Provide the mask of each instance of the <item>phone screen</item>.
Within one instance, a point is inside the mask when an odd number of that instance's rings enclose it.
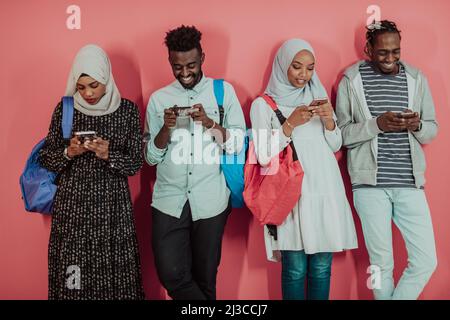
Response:
[[[417,114],[414,112],[401,112],[400,114],[399,112],[399,117],[402,118],[408,119],[409,118],[414,118]]]
[[[84,143],[83,142],[88,140],[92,140],[96,138],[96,132],[94,131],[81,131],[79,132],[75,132],[74,135],[79,138],[80,142]]]

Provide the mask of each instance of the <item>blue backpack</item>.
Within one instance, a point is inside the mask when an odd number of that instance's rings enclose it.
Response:
[[[39,161],[39,152],[45,144],[45,138],[35,145],[26,163],[25,169],[20,177],[20,185],[26,211],[31,212],[36,212],[44,214],[51,214],[53,202],[57,187],[55,181],[57,174],[42,167]],[[63,97],[63,104],[62,127],[63,135],[64,139],[70,139],[71,135],[74,109],[74,104],[73,97]]]
[[[231,192],[231,200],[233,208],[242,208],[244,205],[243,195],[244,187],[244,169],[246,152],[248,148],[248,138],[245,134],[244,144],[239,154],[227,154],[224,150],[221,156],[221,170],[223,171],[226,181],[228,187]],[[224,112],[223,104],[224,96],[224,88],[223,79],[214,79],[214,93],[219,108],[220,120],[220,125],[223,126]]]

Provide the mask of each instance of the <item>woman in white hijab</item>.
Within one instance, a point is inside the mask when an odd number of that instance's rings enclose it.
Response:
[[[141,147],[142,139],[139,110],[134,103],[121,97],[113,78],[110,62],[105,52],[99,46],[89,45],[82,48],[76,56],[69,77],[65,95],[74,97],[74,111],[72,133],[87,131],[95,132],[92,137],[74,135],[70,141],[65,142],[61,130],[62,104],[58,104],[54,112],[46,142],[40,153],[40,161],[43,166],[58,174],[58,185],[52,209],[52,222],[48,256],[49,260],[49,299],[143,299],[144,295],[142,286],[139,254],[129,187],[127,178],[137,173],[143,163]]]
[[[332,105],[328,101],[327,94],[315,71],[315,58],[313,48],[306,42],[299,39],[292,39],[284,43],[278,51],[273,64],[271,76],[265,93],[275,101],[280,111],[287,118],[282,126],[273,111],[263,98],[259,97],[252,104],[250,116],[256,143],[255,147],[259,163],[264,166],[292,141],[304,172],[300,199],[282,224],[276,227],[276,240],[273,234],[274,230],[265,226],[265,241],[268,260],[282,262],[282,289],[283,299],[328,299],[329,295],[332,253],[357,248],[357,239],[350,206],[347,200],[342,179],[334,153],[341,148],[341,133],[335,122],[335,117]],[[305,297],[305,281],[308,285]],[[266,149],[275,151],[267,154]]]

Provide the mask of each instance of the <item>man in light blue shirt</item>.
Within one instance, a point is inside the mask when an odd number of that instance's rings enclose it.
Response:
[[[220,125],[220,113],[214,94],[213,79],[205,77],[201,69],[205,58],[200,42],[202,34],[194,27],[182,26],[167,33],[165,40],[169,53],[169,59],[176,81],[152,94],[147,109],[146,125],[149,135],[149,140],[146,146],[145,159],[151,165],[157,165],[157,176],[152,199],[152,241],[156,267],[160,281],[173,299],[207,299],[211,300],[216,298],[216,276],[221,254],[221,244],[227,217],[231,211],[230,200],[230,193],[223,174],[220,169],[220,154],[224,152],[231,154],[241,151],[245,129],[245,121],[241,107],[233,88],[229,83],[224,81],[223,126]]]

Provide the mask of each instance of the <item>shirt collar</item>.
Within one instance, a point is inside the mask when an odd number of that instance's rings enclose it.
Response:
[[[196,94],[200,93],[204,88],[207,82],[207,78],[203,72],[201,80],[191,89],[186,89],[182,86],[178,80],[175,80],[173,84],[174,87],[179,90],[183,92],[193,92]]]

